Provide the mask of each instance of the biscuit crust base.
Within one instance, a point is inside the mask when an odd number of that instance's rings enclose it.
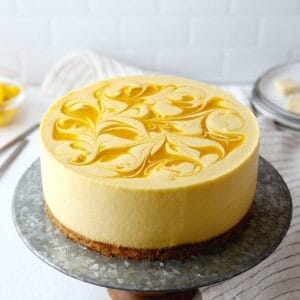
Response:
[[[106,256],[112,257],[127,258],[138,260],[144,259],[153,260],[182,259],[202,253],[210,253],[217,252],[220,246],[231,239],[237,238],[246,225],[250,217],[253,205],[251,207],[247,213],[239,223],[228,231],[221,235],[210,240],[198,243],[190,244],[158,249],[143,249],[124,247],[105,243],[92,240],[81,235],[69,229],[59,222],[53,214],[45,202],[45,209],[51,221],[65,236],[80,244],[97,251]]]

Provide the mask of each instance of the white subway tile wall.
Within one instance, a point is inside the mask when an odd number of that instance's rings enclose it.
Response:
[[[91,14],[102,15],[120,15],[124,14],[134,16],[152,14],[157,14],[159,11],[159,0],[150,0],[145,1],[137,0],[98,0],[90,0]]]
[[[157,47],[158,51],[164,47],[174,47],[172,48],[185,47],[188,43],[188,17],[166,16],[140,16],[136,17],[130,16],[132,17],[125,17],[121,18],[121,47],[131,47],[142,48]]]
[[[59,58],[70,52],[82,49],[90,49],[102,55],[110,56],[156,72],[168,73],[215,82],[252,82],[266,69],[273,65],[293,60],[300,59],[300,0],[184,0],[68,0],[0,0],[0,66],[19,70],[24,79],[32,83],[40,83],[51,65]]]
[[[223,58],[222,51],[211,49],[208,50],[204,49],[170,49],[168,50],[162,50],[158,52],[157,59],[157,69],[166,71],[167,73],[174,74],[179,74],[183,76],[204,80],[204,82],[208,78],[213,78],[216,80],[221,79],[222,69],[222,62]]]
[[[286,50],[270,49],[231,49],[225,51],[224,68],[224,73],[225,79],[228,75],[233,81],[240,81],[251,82],[253,78],[257,77],[268,68],[269,68],[281,62],[286,61]]]
[[[90,16],[88,17],[68,17],[60,18],[55,17],[52,21],[52,46],[57,48],[61,47],[88,48],[97,50],[101,50],[101,47],[120,47],[120,28],[119,21],[109,17],[94,17]]]
[[[20,14],[27,16],[49,16],[51,17],[55,15],[63,16],[72,15],[82,15],[87,14],[89,10],[89,6],[88,1],[84,0],[48,0],[44,1],[38,0],[17,0]],[[5,2],[9,2],[9,0],[5,0]]]
[[[191,22],[190,32],[191,46],[203,48],[212,48],[216,47],[220,48],[229,47],[252,47],[256,45],[257,41],[258,26],[256,18],[247,16],[243,17],[235,16],[236,17],[228,16],[214,16],[212,17],[205,17],[197,18],[193,17],[190,22]]]

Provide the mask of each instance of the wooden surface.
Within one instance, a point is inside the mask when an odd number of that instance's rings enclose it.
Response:
[[[108,289],[108,292],[112,300],[192,300],[194,295],[197,293],[197,290],[191,290],[183,292],[175,293],[145,293],[131,292],[119,290],[112,289]]]

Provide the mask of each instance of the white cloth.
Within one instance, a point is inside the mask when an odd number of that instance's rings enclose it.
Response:
[[[41,93],[46,96],[55,99],[65,94],[69,91],[83,86],[93,82],[117,76],[134,75],[145,74],[146,72],[138,68],[120,62],[107,57],[100,57],[89,51],[83,51],[85,52],[71,54],[64,58],[52,67],[45,79],[41,87]]]
[[[249,271],[225,282],[201,289],[204,299],[300,299],[300,133],[286,128],[278,127],[268,118],[260,116],[259,120],[261,131],[261,155],[273,164],[284,178],[291,191],[294,205],[293,220],[287,235],[276,251],[260,264]],[[54,99],[72,89],[97,80],[117,76],[146,73],[139,69],[116,61],[109,58],[99,57],[89,51],[71,55],[53,67],[42,86],[41,91]],[[227,86],[223,88],[227,88],[239,100],[249,106],[250,88],[245,87]]]
[[[295,131],[274,125],[273,121],[265,117],[261,116],[258,118],[261,131],[261,138],[260,153],[265,158],[278,170],[285,180],[291,192],[293,203],[293,219],[289,230],[286,236],[274,253],[261,263],[252,269],[232,279],[225,282],[201,289],[204,299],[216,299],[220,300],[225,299],[293,299],[300,299],[300,133]]]

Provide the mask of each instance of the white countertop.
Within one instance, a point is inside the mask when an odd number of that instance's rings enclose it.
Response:
[[[39,153],[38,130],[29,137],[30,141],[24,150],[0,179],[0,234],[1,238],[0,263],[0,299],[11,300],[50,300],[54,299],[58,300],[62,299],[66,300],[70,299],[75,300],[97,299],[106,300],[110,299],[107,294],[106,289],[82,282],[63,274],[44,263],[29,250],[19,237],[14,227],[11,214],[11,206],[14,189],[19,179],[32,162],[39,157]]]

